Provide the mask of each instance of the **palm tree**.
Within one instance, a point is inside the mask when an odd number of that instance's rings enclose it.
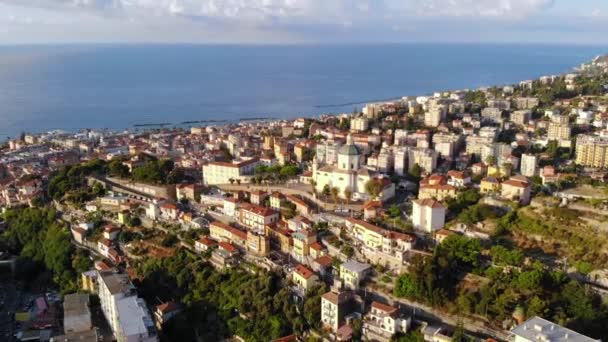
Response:
[[[239,186],[241,183],[241,179],[236,179],[236,182]]]
[[[351,199],[353,193],[351,189],[348,187],[344,189],[344,194],[346,201],[347,204]]]
[[[332,200],[333,198],[334,203],[337,203],[338,195],[339,195],[339,191],[337,187],[333,187],[330,189]]]
[[[229,181],[231,185],[234,184],[235,180],[236,179],[230,178]]]

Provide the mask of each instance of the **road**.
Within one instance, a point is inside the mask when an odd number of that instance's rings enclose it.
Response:
[[[299,183],[286,183],[288,184],[274,185],[262,185],[244,184],[240,185],[236,184],[232,184],[217,185],[217,187],[223,191],[248,191],[261,190],[267,192],[279,192],[283,194],[296,195],[302,196],[304,198],[308,201],[315,204],[324,211],[332,211],[338,209],[347,209],[353,211],[362,211],[364,205],[360,204],[348,204],[324,202],[312,195],[312,186],[307,184]]]

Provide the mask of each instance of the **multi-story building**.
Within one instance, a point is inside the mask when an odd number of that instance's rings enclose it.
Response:
[[[487,107],[482,110],[481,115],[484,120],[489,121],[497,122],[501,120],[502,114],[502,109],[494,107]]]
[[[137,297],[134,286],[129,280],[127,274],[116,273],[112,271],[98,272],[98,293],[103,314],[108,322],[118,342],[153,342],[158,341],[157,335],[154,323],[147,308],[143,299]]]
[[[485,145],[494,143],[495,138],[490,136],[472,135],[471,136],[467,136],[466,141],[466,153],[468,154],[481,155],[482,147]]]
[[[350,123],[350,127],[351,131],[360,132],[366,131],[368,129],[369,125],[369,120],[365,117],[357,117],[352,119]]]
[[[523,176],[514,176],[501,184],[501,197],[510,200],[517,201],[522,204],[529,204],[531,199],[531,184],[527,177]]]
[[[601,340],[588,337],[560,325],[536,316],[534,316],[523,323],[517,326],[510,331],[510,337],[509,341],[518,342],[536,342],[540,341],[557,342],[565,341],[582,342],[601,342]]]
[[[406,334],[411,326],[411,318],[405,317],[401,314],[398,308],[375,301],[373,301],[371,305],[371,309],[365,318],[363,325],[363,335],[368,339],[372,341],[388,342],[392,341],[393,336],[398,333]]]
[[[252,158],[252,159],[235,163],[225,162],[211,162],[203,166],[203,183],[207,185],[230,184],[231,182],[238,181],[247,182],[253,175],[256,167],[259,163],[259,158]]]
[[[446,208],[438,201],[431,199],[414,200],[413,202],[412,221],[415,229],[424,231],[428,233],[432,233],[442,228],[445,224]]]
[[[258,232],[263,233],[265,226],[275,224],[279,219],[279,214],[275,211],[269,208],[259,206],[251,204],[241,206],[239,214],[239,222],[252,230]]]
[[[576,142],[576,164],[588,167],[601,168],[608,168],[608,138],[599,136],[585,135],[578,135]]]
[[[221,242],[228,242],[233,243],[243,248],[246,246],[247,238],[247,233],[242,231],[227,224],[223,223],[219,221],[211,222],[209,226],[210,233],[210,237],[215,240]]]
[[[247,251],[254,254],[258,256],[267,256],[270,251],[270,245],[269,238],[264,234],[260,234],[249,231],[247,233]]]
[[[319,281],[318,276],[309,268],[302,264],[298,264],[294,269],[292,273],[292,281],[304,292],[308,291],[316,285]]]
[[[548,141],[553,141],[554,140],[560,142],[560,146],[563,141],[569,142],[571,135],[571,128],[568,123],[550,122],[548,128]]]
[[[66,333],[87,331],[93,328],[91,321],[91,313],[89,307],[90,302],[89,299],[89,294],[69,294],[65,296],[63,305],[64,313],[64,330]]]
[[[407,162],[408,152],[408,148],[406,147],[399,147],[395,150],[394,157],[394,171],[396,175],[403,176],[407,173],[408,167]]]
[[[293,243],[292,254],[294,258],[300,262],[304,262],[306,258],[310,255],[310,247],[313,243],[317,242],[317,236],[315,232],[308,230],[299,230],[292,234],[292,239]]]
[[[448,179],[444,175],[434,174],[421,180],[419,186],[419,190],[418,199],[435,199],[441,201],[447,198],[456,198],[457,194],[457,189],[455,186],[448,184]]]
[[[370,274],[372,269],[370,265],[358,262],[354,260],[348,260],[340,265],[339,273],[339,277],[345,289],[356,290],[359,288],[361,282]]]
[[[536,175],[537,169],[537,158],[535,155],[531,154],[522,154],[521,159],[521,164],[520,173],[524,176],[528,177],[532,177]]]
[[[511,113],[510,117],[510,121],[518,125],[522,126],[527,124],[531,117],[531,111],[529,110],[518,110]]]
[[[368,222],[351,218],[347,218],[345,222],[347,228],[351,229],[351,234],[361,245],[360,251],[368,259],[374,263],[382,264],[393,267],[398,267],[402,265],[406,257],[406,253],[412,249],[416,241],[415,236],[411,235],[387,230],[372,224]]]
[[[329,328],[332,332],[336,332],[345,322],[345,317],[353,310],[352,303],[354,299],[354,295],[352,292],[344,291],[331,291],[324,294],[321,299],[321,319],[323,326]]]
[[[411,148],[408,152],[408,170],[412,170],[416,164],[420,167],[423,172],[430,173],[435,169],[437,165],[438,153],[434,150],[426,148]]]
[[[539,104],[539,99],[534,97],[519,97],[514,99],[515,105],[516,108],[521,109],[532,109],[538,106]]]

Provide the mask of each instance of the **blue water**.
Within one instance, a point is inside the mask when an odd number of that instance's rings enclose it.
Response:
[[[76,130],[86,128],[132,128],[134,124],[214,119],[219,120],[232,120],[244,117],[277,117],[286,118],[332,112],[352,112],[355,103],[429,93],[437,90],[485,86],[510,83],[543,75],[565,72],[597,55],[608,52],[608,47],[568,46],[438,44],[406,44],[400,45],[286,46],[110,45],[0,47],[0,140],[23,131],[40,132],[55,129]]]

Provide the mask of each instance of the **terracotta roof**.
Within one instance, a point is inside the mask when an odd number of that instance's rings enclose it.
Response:
[[[315,273],[303,264],[300,264],[295,267],[294,272],[305,279],[308,279],[315,275]]]
[[[382,206],[382,202],[380,201],[369,201],[365,203],[363,207],[365,209],[374,209],[381,208]]]
[[[180,309],[180,305],[174,302],[170,301],[171,302],[166,302],[161,304],[156,307],[158,311],[159,311],[163,314],[165,314],[176,311]]]
[[[114,225],[106,225],[104,229],[105,232],[111,233],[116,231],[120,231],[120,228]]]
[[[227,242],[221,242],[218,244],[220,248],[225,250],[230,253],[234,253],[238,251],[238,250],[236,247],[231,244]]]
[[[450,230],[446,229],[441,229],[435,232],[436,235],[446,236],[450,236],[456,234],[456,233]]]
[[[252,159],[240,162],[240,163],[220,162],[213,162],[209,163],[209,165],[222,166],[222,167],[239,168],[252,164],[260,160],[257,158],[252,158]]]
[[[106,247],[110,247],[112,244],[113,243],[109,240],[104,238],[101,238],[98,242],[106,246]]]
[[[322,245],[318,242],[313,242],[315,243],[310,244],[309,248],[319,251],[323,250],[324,249],[323,245]]]
[[[353,224],[358,225],[368,230],[370,230],[379,234],[383,234],[385,230],[385,229],[382,228],[372,224],[365,221],[360,220],[352,218],[347,218],[345,219]]]
[[[521,188],[527,188],[529,185],[529,183],[524,182],[512,179],[510,179],[502,183],[503,186],[511,186]]]
[[[201,238],[197,241],[200,243],[207,246],[212,246],[216,245],[216,242],[212,239],[206,236]]]
[[[297,341],[296,335],[291,335],[287,336],[275,339],[270,342],[288,342]]]
[[[398,308],[375,301],[372,302],[372,307],[382,311],[391,316],[399,312]]]
[[[324,255],[314,260],[314,262],[315,262],[321,266],[326,267],[328,267],[332,265],[333,263],[333,258],[327,255]]]
[[[269,208],[259,206],[251,204],[248,204],[244,206],[243,205],[242,210],[243,210],[253,213],[257,215],[260,215],[265,217],[277,214],[275,211]]]
[[[419,205],[424,207],[439,208],[445,208],[441,203],[435,200],[431,199],[417,199],[419,200],[414,200],[413,202]]]

